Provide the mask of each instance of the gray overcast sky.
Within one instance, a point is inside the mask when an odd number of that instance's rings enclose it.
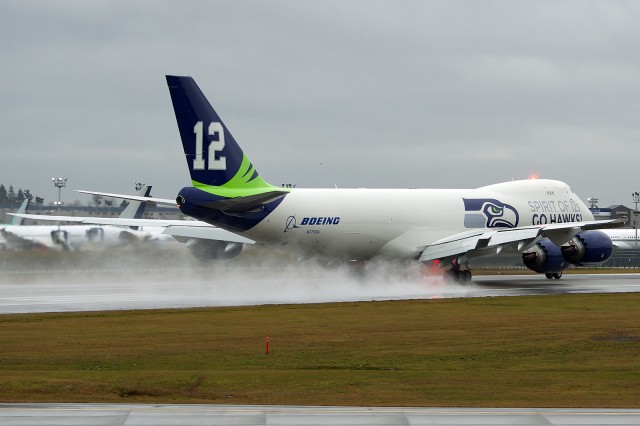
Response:
[[[30,189],[50,202],[57,197],[50,177],[69,177],[68,188],[131,193],[136,180],[153,184],[155,197],[171,198],[190,181],[164,76],[170,74],[193,76],[263,177],[275,185],[289,181],[299,186],[469,188],[536,175],[567,181],[582,198],[599,197],[601,207],[619,203],[631,205],[631,192],[640,190],[636,176],[640,144],[640,1],[194,1],[0,1],[0,144],[0,183]],[[65,191],[63,201],[88,201],[90,197]]]

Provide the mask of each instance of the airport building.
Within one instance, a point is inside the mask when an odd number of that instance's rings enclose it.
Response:
[[[596,207],[591,209],[595,219],[597,220],[620,219],[624,220],[625,224],[624,228],[634,228],[640,225],[640,216],[634,209],[621,205],[613,205],[607,208],[600,208]]]

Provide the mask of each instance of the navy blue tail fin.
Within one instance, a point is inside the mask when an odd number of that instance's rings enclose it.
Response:
[[[265,182],[260,176],[237,143],[220,117],[213,108],[192,77],[166,76],[180,134],[193,185],[202,190],[225,197],[236,197],[260,193],[267,190],[272,191],[274,187]]]

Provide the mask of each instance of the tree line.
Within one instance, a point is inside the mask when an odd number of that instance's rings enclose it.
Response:
[[[7,190],[4,184],[0,184],[0,208],[16,208],[20,206],[25,199],[26,199],[38,206],[44,206],[44,200],[42,197],[34,196],[29,189],[24,189],[20,188],[16,191],[11,184]],[[100,207],[118,207],[125,208],[129,203],[125,200],[118,202],[111,198],[105,198],[99,195],[93,195],[91,202],[88,203],[89,206]],[[75,206],[80,206],[80,201],[75,201],[71,204]]]
[[[30,200],[30,202],[34,202],[38,205],[43,205],[44,201],[42,197],[35,196],[31,193],[29,189],[24,189],[20,188],[16,191],[11,184],[7,190],[4,184],[0,184],[0,206],[7,207],[17,207],[26,199]]]

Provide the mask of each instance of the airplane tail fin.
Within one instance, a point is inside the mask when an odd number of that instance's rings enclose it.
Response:
[[[235,198],[256,195],[280,189],[271,185],[264,181],[233,137],[220,117],[208,101],[192,77],[166,76],[166,77],[187,162],[194,187],[223,198]]]
[[[20,206],[16,212],[16,213],[21,214],[27,213],[26,212],[26,210],[30,202],[30,200],[26,198],[25,198]],[[16,216],[13,216],[10,223],[12,225],[22,225],[24,221],[24,218]]]
[[[119,216],[119,218],[126,219],[139,219],[143,218],[144,212],[148,203],[135,200],[132,200],[124,209]],[[137,196],[150,197],[152,186],[147,186],[146,184],[142,184],[138,189],[136,193]],[[140,227],[137,226],[131,226],[128,228],[136,230]]]

